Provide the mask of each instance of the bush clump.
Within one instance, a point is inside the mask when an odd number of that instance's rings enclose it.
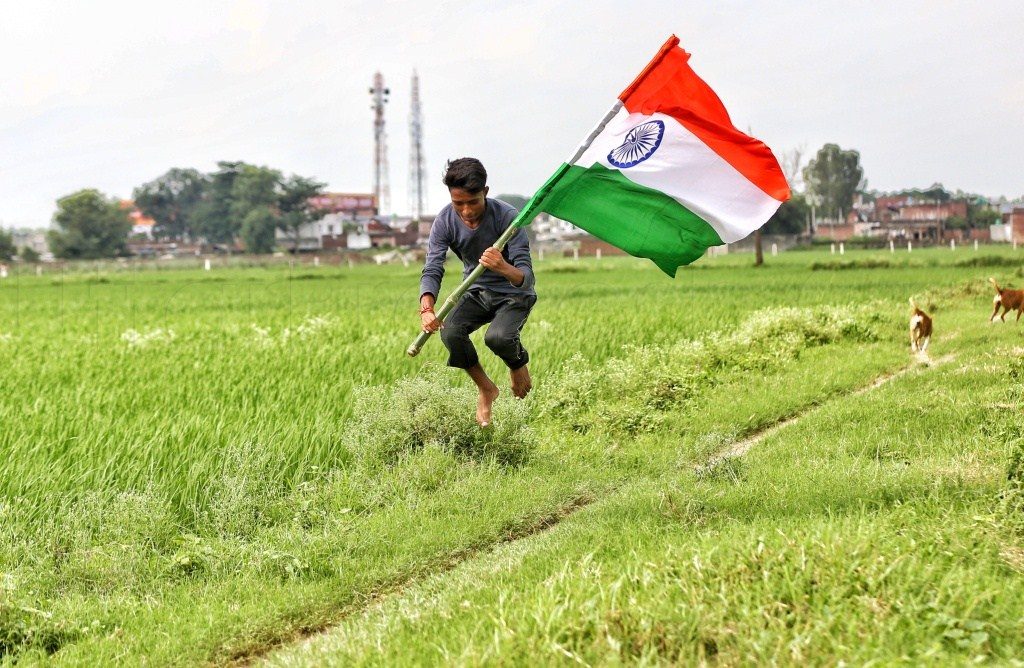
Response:
[[[1000,496],[999,510],[1005,525],[1015,533],[1019,535],[1024,535],[1024,438],[1017,438],[1010,442],[1011,451],[1007,474],[1007,484]]]
[[[1023,264],[1019,258],[1006,256],[994,255],[981,255],[979,256],[958,260],[953,265],[957,267],[1019,267]]]
[[[456,456],[480,460],[493,460],[505,465],[517,465],[524,462],[535,446],[535,437],[530,425],[529,406],[527,402],[501,397],[494,403],[491,426],[482,430],[475,421],[476,393],[467,387],[453,388],[429,378],[438,374],[427,375],[401,380],[390,386],[359,388],[355,390],[355,408],[343,438],[344,445],[353,453],[357,461],[365,465],[392,465],[404,456],[431,445]]]
[[[31,607],[19,605],[0,599],[0,661],[12,657],[16,662],[20,655],[29,650],[38,650],[48,655],[57,652],[63,645],[76,641],[79,635],[78,631],[69,625],[54,619],[51,614]]]
[[[1009,460],[1007,468],[1007,483],[1000,495],[999,510],[1003,523],[1014,533],[1024,536],[1024,430],[1015,423],[1008,427],[1008,432],[1000,435],[1006,439],[1009,451]],[[1024,397],[1024,358],[1018,357],[1010,360],[1008,370],[1010,382],[1006,398],[1017,405]]]
[[[889,268],[895,265],[889,260],[868,258],[857,260],[844,260],[816,261],[812,263],[810,267],[812,271],[829,270],[827,271],[848,270]]]
[[[671,411],[720,381],[725,373],[740,371],[765,371],[776,368],[799,355],[802,350],[843,340],[872,341],[879,337],[876,330],[884,318],[877,312],[865,307],[831,307],[818,309],[800,308],[775,308],[755,312],[733,332],[713,334],[700,339],[659,346],[627,346],[623,356],[609,360],[599,367],[590,367],[580,358],[571,359],[551,382],[540,402],[540,413],[553,416],[580,433],[600,425],[611,431],[635,434],[655,431]]]

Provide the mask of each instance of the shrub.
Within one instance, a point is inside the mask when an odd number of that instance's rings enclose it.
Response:
[[[64,645],[77,639],[79,633],[69,625],[53,619],[50,614],[30,607],[11,604],[5,600],[0,600],[0,660],[9,657],[16,657],[28,650],[35,649],[52,655]]]
[[[723,374],[734,371],[763,371],[776,368],[799,355],[801,350],[842,340],[871,341],[877,338],[876,328],[884,318],[872,308],[835,307],[816,309],[784,307],[759,311],[749,316],[734,332],[712,334],[701,339],[658,346],[627,346],[622,357],[609,360],[599,367],[590,367],[579,357],[572,358],[551,381],[539,400],[539,413],[553,416],[575,431],[585,431],[596,426],[615,432],[631,434],[654,432],[671,411],[718,382]]]
[[[960,267],[1019,267],[1023,264],[1019,258],[1007,256],[993,255],[982,255],[956,261],[953,266]]]
[[[890,260],[882,259],[870,259],[850,260],[815,261],[811,265],[811,271],[828,270],[834,271],[839,270],[873,269],[884,268],[889,268],[894,265]]]
[[[244,538],[253,536],[259,529],[275,522],[272,512],[274,502],[286,494],[287,487],[280,473],[279,454],[260,443],[241,443],[229,447],[222,455],[222,470],[210,483],[205,520],[217,535]]]
[[[343,438],[344,445],[351,450],[359,462],[365,465],[392,465],[402,457],[431,445],[458,456],[481,460],[493,459],[503,464],[515,465],[523,462],[535,446],[535,437],[529,425],[530,412],[528,402],[501,397],[495,402],[491,426],[482,430],[475,421],[476,393],[469,387],[452,388],[429,377],[439,375],[428,371],[425,375],[398,381],[391,386],[360,388],[355,389],[355,408]]]
[[[1024,535],[1024,438],[1017,437],[1010,442],[1010,457],[1007,472],[1007,484],[1000,496],[999,510],[1004,524],[1017,535]]]
[[[1024,535],[1024,430],[1015,423],[1007,427],[1009,433],[998,434],[1006,439],[1010,453],[1007,469],[1007,483],[1000,496],[999,508],[1003,521],[1011,530],[1020,535]],[[1024,359],[1019,357],[1011,360],[1008,371],[1010,381],[1007,399],[1018,404],[1024,395],[1021,384],[1024,380]]]

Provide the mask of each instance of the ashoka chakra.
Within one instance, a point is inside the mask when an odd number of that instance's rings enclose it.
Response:
[[[627,168],[637,165],[650,157],[659,147],[664,135],[665,127],[663,121],[653,120],[641,124],[630,130],[622,144],[611,151],[607,158],[610,164],[620,168]]]

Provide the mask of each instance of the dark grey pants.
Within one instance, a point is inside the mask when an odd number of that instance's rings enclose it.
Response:
[[[469,335],[486,323],[491,323],[485,334],[484,343],[513,371],[527,364],[529,359],[528,351],[521,345],[520,333],[537,298],[535,295],[499,293],[484,289],[471,291],[464,295],[450,315],[446,319],[440,336],[449,353],[448,366],[467,369],[480,363],[477,353]]]

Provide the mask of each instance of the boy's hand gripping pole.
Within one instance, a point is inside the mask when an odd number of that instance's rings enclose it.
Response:
[[[443,322],[464,294],[486,269],[483,265],[478,265],[466,278],[447,298],[441,308],[435,316]],[[509,226],[493,245],[501,252],[510,238],[520,229],[517,224],[522,214],[520,214]],[[416,356],[420,351],[433,332],[422,331],[409,346],[406,352],[411,357]]]

